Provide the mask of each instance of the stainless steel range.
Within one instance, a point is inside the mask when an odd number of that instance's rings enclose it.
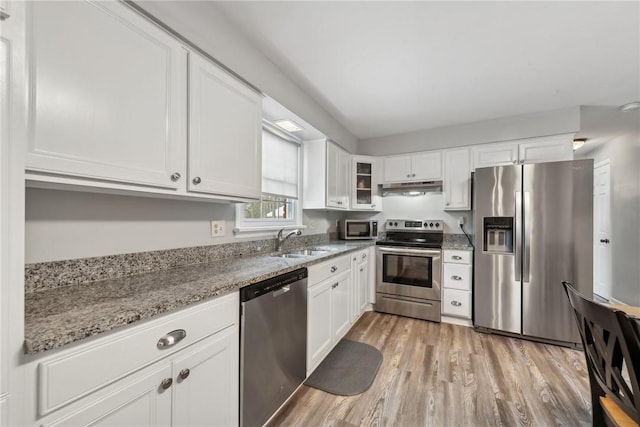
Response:
[[[375,311],[440,322],[441,317],[441,284],[443,225],[442,220],[420,220],[393,219],[385,221],[386,239],[376,241],[377,257],[376,300]]]

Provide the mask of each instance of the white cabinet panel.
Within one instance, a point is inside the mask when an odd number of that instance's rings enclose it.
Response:
[[[332,285],[331,302],[332,327],[333,331],[333,339],[335,343],[343,337],[349,329],[352,322],[351,309],[350,304],[351,298],[350,291],[349,274],[348,272],[335,278]]]
[[[306,141],[303,145],[304,164],[303,171],[304,175],[303,182],[303,209],[349,209],[351,173],[351,158],[349,153],[331,141],[322,138],[322,140]]]
[[[173,377],[175,381],[173,388],[174,396],[174,425],[181,426],[238,426],[239,402],[238,376],[239,372],[239,350],[238,331],[237,327],[232,327],[209,338],[180,353],[173,361]]]
[[[465,318],[471,318],[471,294],[470,292],[453,289],[447,289],[445,288],[443,293],[442,310],[442,314],[455,316]]]
[[[519,159],[520,163],[537,163],[555,161],[573,160],[573,149],[572,144],[573,138],[573,134],[562,135],[524,140],[519,145]]]
[[[471,176],[470,172],[471,168],[471,153],[469,148],[444,151],[444,173],[443,186],[445,206],[445,210],[471,210]]]
[[[380,198],[377,194],[377,188],[378,184],[377,177],[377,163],[376,158],[365,156],[352,156],[352,160],[351,169],[352,173],[351,182],[351,209],[381,211],[381,202]]]
[[[261,192],[261,130],[262,102],[261,97],[212,63],[193,52],[189,60],[190,65],[189,96],[189,191],[259,199]]]
[[[331,348],[333,341],[332,321],[331,317],[332,291],[332,285],[336,282],[326,281],[308,289],[308,316],[307,373],[309,374],[322,360],[328,353]]]
[[[137,375],[130,381],[123,381],[122,387],[114,392],[90,405],[54,421],[42,423],[44,427],[81,426],[119,426],[124,427],[131,426],[150,427],[171,425],[171,387],[165,390],[161,386],[162,380],[172,380],[170,364],[166,362],[148,369],[141,375]]]
[[[412,179],[422,181],[438,180],[442,179],[442,153],[438,150],[433,152],[420,153],[411,156],[412,166]]]
[[[446,263],[468,264],[472,264],[472,251],[466,250],[453,250],[447,249],[443,251],[443,262]]]
[[[384,182],[400,182],[412,179],[411,172],[411,156],[393,156],[384,158]]]
[[[496,144],[486,144],[478,145],[473,147],[474,163],[474,169],[485,167],[489,167],[505,165],[518,164],[518,147],[517,143],[498,143]]]
[[[443,287],[448,288],[471,291],[472,273],[472,266],[470,265],[463,264],[443,263]]]
[[[30,60],[31,66],[30,135],[26,165],[27,170],[176,189],[180,183],[170,179],[174,172],[185,176],[184,153],[184,102],[186,94],[186,52],[176,40],[131,10],[116,3],[71,2],[31,2],[32,14],[30,28],[31,41]]]

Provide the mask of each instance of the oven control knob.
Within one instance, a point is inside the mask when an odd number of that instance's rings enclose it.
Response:
[[[435,225],[437,227],[439,227],[440,224],[436,222]]]
[[[434,223],[432,222],[428,225],[431,227],[435,226],[434,225]]]
[[[394,222],[394,226],[398,226],[398,223],[396,222]]]

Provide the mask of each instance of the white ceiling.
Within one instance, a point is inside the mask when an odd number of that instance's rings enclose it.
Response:
[[[359,139],[363,139],[495,118],[582,105],[615,106],[640,99],[640,2],[492,2],[302,1],[222,1],[214,4],[285,73]]]

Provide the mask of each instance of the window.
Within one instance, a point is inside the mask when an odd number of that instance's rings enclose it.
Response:
[[[300,188],[300,145],[294,138],[272,128],[266,123],[262,133],[262,196],[259,202],[240,204],[236,209],[236,233],[277,229],[289,226],[295,227],[301,224],[298,199]]]

